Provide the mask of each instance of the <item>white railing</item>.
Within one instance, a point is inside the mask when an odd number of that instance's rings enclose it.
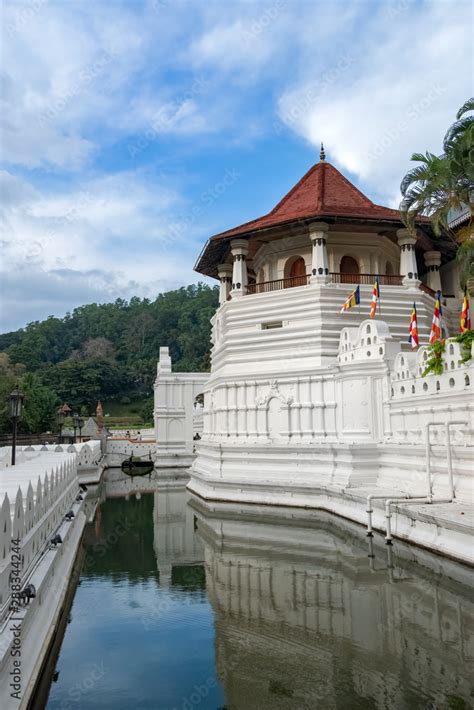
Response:
[[[39,456],[43,456],[46,453],[60,454],[67,453],[77,454],[77,466],[80,468],[89,468],[98,465],[102,456],[101,449],[101,442],[98,440],[92,440],[73,444],[56,444],[34,445],[16,447],[16,460],[17,464],[25,463],[33,460]],[[11,446],[0,448],[0,469],[11,465]]]
[[[12,540],[20,539],[21,569],[21,578],[25,580],[43,552],[49,546],[50,538],[74,502],[78,492],[76,453],[52,454],[48,452],[28,462],[1,470],[0,482],[0,620],[8,610],[11,593],[9,582],[12,565]]]

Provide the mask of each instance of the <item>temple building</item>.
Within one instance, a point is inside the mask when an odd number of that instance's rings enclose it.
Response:
[[[205,498],[298,505],[321,506],[330,488],[338,502],[325,507],[356,519],[355,504],[342,511],[338,495],[350,488],[362,496],[380,487],[406,497],[425,488],[426,450],[433,444],[430,489],[443,495],[449,490],[449,470],[457,475],[457,500],[470,498],[472,481],[471,452],[472,402],[470,364],[463,364],[458,343],[451,343],[443,375],[423,378],[436,292],[442,291],[442,335],[457,335],[461,297],[454,245],[448,238],[435,238],[428,218],[419,218],[413,231],[406,230],[398,211],[374,204],[329,162],[322,151],[319,160],[269,214],[209,238],[198,260],[196,271],[220,280],[220,304],[212,322],[212,366],[204,397],[204,428],[191,473],[190,489]],[[412,352],[408,340],[409,319],[415,302],[421,348]],[[359,285],[360,304],[341,313],[342,304]],[[381,289],[375,317],[369,318],[375,276]],[[450,463],[444,445],[446,436],[453,440]]]

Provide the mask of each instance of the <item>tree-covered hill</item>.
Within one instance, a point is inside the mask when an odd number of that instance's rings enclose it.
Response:
[[[128,302],[120,299],[108,304],[91,304],[79,307],[62,318],[50,317],[43,321],[31,323],[23,329],[0,335],[0,387],[1,407],[10,388],[19,380],[28,391],[31,411],[36,390],[42,395],[44,409],[50,411],[53,402],[66,402],[78,409],[83,407],[92,412],[98,399],[124,401],[139,397],[150,398],[160,346],[168,345],[176,371],[205,371],[209,369],[210,321],[218,303],[218,289],[199,284],[160,294],[152,301],[135,297]],[[42,429],[47,424],[46,415],[30,425],[23,423],[23,430]],[[0,430],[8,428],[5,411],[0,418]]]

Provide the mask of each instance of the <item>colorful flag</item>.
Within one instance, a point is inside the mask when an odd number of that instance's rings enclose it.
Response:
[[[441,298],[441,291],[437,291],[436,298],[432,323],[429,343],[432,344],[436,342],[441,339],[441,321],[442,317]]]
[[[379,282],[378,276],[376,276],[373,291],[371,306],[370,316],[371,318],[375,317],[377,305],[378,300],[380,299],[380,295]]]
[[[356,305],[360,304],[360,290],[358,285],[357,287],[350,295],[345,302],[340,310],[341,313],[347,310]]]
[[[460,321],[460,332],[464,333],[471,330],[470,310],[470,306],[469,299],[467,293],[467,288],[464,292],[464,297],[461,314]]]
[[[419,342],[417,324],[416,304],[414,301],[409,327],[409,333],[408,342],[410,343],[412,350],[419,346]]]

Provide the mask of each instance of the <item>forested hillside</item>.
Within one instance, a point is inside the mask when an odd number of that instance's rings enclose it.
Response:
[[[74,409],[93,411],[97,400],[126,403],[131,399],[142,397],[147,407],[151,407],[151,388],[156,372],[156,364],[160,346],[168,345],[176,371],[205,371],[209,368],[210,320],[218,303],[218,289],[199,284],[160,294],[155,300],[133,298],[128,302],[120,299],[108,304],[91,304],[79,307],[63,318],[50,317],[44,321],[31,323],[22,330],[0,335],[0,396],[3,403],[8,392],[18,382],[28,395],[22,426],[23,431],[39,431],[53,425],[51,418],[57,404],[67,401]],[[0,413],[0,431],[7,431],[9,427],[6,411]]]

